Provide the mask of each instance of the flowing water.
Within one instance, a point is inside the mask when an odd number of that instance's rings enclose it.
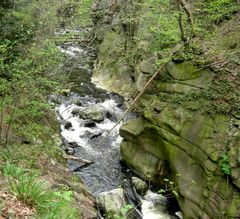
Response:
[[[96,87],[91,81],[93,64],[95,57],[94,51],[90,48],[85,49],[84,45],[80,44],[75,40],[70,40],[58,46],[60,51],[66,54],[68,61],[62,69],[69,77],[70,90],[63,91],[64,95],[59,95],[56,111],[60,125],[64,144],[64,148],[67,154],[75,156],[93,162],[90,164],[82,163],[71,160],[68,161],[69,169],[79,175],[91,193],[95,196],[102,192],[111,190],[121,186],[127,177],[126,172],[119,162],[120,158],[119,147],[121,140],[119,133],[120,123],[107,137],[107,131],[114,126],[123,113],[123,98],[114,93],[111,93]],[[156,211],[159,207],[156,208],[150,195],[142,199],[142,208],[143,218],[148,219],[168,218]],[[77,34],[83,31],[89,31],[80,29],[78,30],[61,30],[55,34],[59,36],[68,32]],[[56,100],[53,94],[51,98]],[[133,117],[133,115],[128,115],[128,117]]]
[[[70,154],[80,158],[94,162],[88,166],[75,161],[69,161],[69,166],[70,170],[75,172],[80,175],[85,184],[93,195],[97,195],[101,192],[111,190],[120,186],[125,178],[122,168],[119,162],[119,146],[121,139],[118,133],[120,124],[106,137],[107,131],[113,127],[123,112],[122,106],[123,104],[123,98],[113,93],[108,92],[96,87],[91,81],[91,77],[94,57],[94,52],[88,48],[85,52],[84,48],[73,42],[66,42],[58,48],[70,58],[69,62],[64,68],[65,73],[69,75],[71,85],[71,90],[67,97],[62,97],[62,103],[57,106],[56,110],[58,114],[58,119],[61,125],[61,133],[65,143],[65,150]],[[65,32],[58,32],[59,35]]]

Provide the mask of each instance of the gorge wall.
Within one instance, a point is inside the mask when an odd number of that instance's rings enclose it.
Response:
[[[149,1],[103,0],[97,0],[93,6],[93,18],[95,25],[95,41],[98,48],[97,58],[93,80],[104,87],[119,93],[130,99],[138,93],[147,81],[156,71],[164,60],[166,64],[155,81],[151,84],[137,104],[136,109],[141,114],[141,118],[129,121],[121,127],[120,134],[124,139],[121,144],[121,151],[122,159],[134,173],[144,179],[156,184],[166,186],[166,179],[173,181],[172,185],[168,185],[169,190],[174,192],[185,218],[240,218],[240,82],[240,40],[238,36],[240,32],[240,23],[239,14],[233,11],[230,17],[214,26],[213,33],[207,37],[195,37],[189,45],[185,46],[179,41],[158,51],[148,49],[153,38],[153,34],[149,28],[156,20],[149,18],[145,19],[140,16],[149,12],[153,1]],[[199,6],[189,2],[190,9],[196,12]],[[193,13],[193,16],[201,16]],[[169,5],[174,8],[174,4]]]

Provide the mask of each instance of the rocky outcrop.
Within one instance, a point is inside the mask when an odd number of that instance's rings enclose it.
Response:
[[[192,114],[181,109],[174,110],[170,107],[165,107],[158,115],[153,116],[154,123],[141,119],[130,121],[121,128],[120,133],[124,140],[121,145],[122,160],[140,177],[151,180],[155,183],[162,184],[164,178],[171,179],[175,183],[174,187],[178,188],[178,199],[180,206],[185,218],[232,218],[240,216],[240,208],[239,189],[231,183],[231,177],[224,175],[219,166],[219,159],[221,159],[222,143],[214,140],[216,134],[224,133],[226,118],[220,116],[214,120],[207,116],[203,116],[198,114]],[[238,168],[231,173],[240,172]],[[232,145],[233,148],[238,148],[238,145]]]
[[[166,187],[166,178],[173,182],[169,187],[170,191],[174,190],[182,212],[185,218],[240,218],[240,159],[239,155],[240,137],[240,124],[239,105],[234,104],[240,100],[234,97],[239,95],[239,75],[236,70],[231,73],[231,68],[236,68],[236,62],[225,72],[221,72],[222,68],[210,68],[208,61],[210,48],[214,50],[214,56],[218,53],[227,52],[229,48],[217,48],[216,43],[222,40],[215,37],[212,47],[206,44],[206,51],[198,54],[193,63],[190,59],[181,58],[181,52],[175,54],[153,83],[146,91],[137,107],[141,114],[141,119],[133,120],[128,122],[122,126],[120,133],[123,138],[121,145],[122,160],[141,178]],[[94,18],[97,35],[98,54],[94,76],[94,81],[109,89],[122,94],[126,97],[135,96],[136,92],[141,90],[151,76],[157,70],[156,62],[165,57],[160,53],[147,53],[145,49],[147,36],[141,37],[141,55],[135,52],[135,46],[126,47],[131,45],[132,34],[151,35],[146,27],[149,21],[143,21],[132,23],[121,23],[121,13],[124,9],[127,1],[107,0],[98,0],[94,6]],[[222,31],[224,40],[221,46],[226,46],[226,42],[231,41],[228,34],[223,32],[228,29],[226,24]],[[141,56],[132,61],[130,53]],[[206,61],[204,67],[200,67],[202,60]],[[139,13],[145,13],[142,8]],[[233,63],[230,59],[225,62]],[[102,24],[106,28],[99,28]],[[239,33],[239,29],[232,32]],[[224,100],[225,96],[230,96]]]
[[[132,2],[128,2],[123,0],[99,0],[95,2],[92,8],[93,12],[93,20],[95,24],[95,41],[97,44],[97,52],[98,54],[92,79],[94,83],[95,83],[104,88],[118,93],[123,94],[130,96],[136,89],[135,80],[135,75],[134,71],[131,67],[131,62],[129,58],[123,58],[131,50],[127,50],[127,46],[130,34],[136,30],[136,24],[132,24],[127,21],[123,21],[124,19],[124,11],[126,10],[126,6],[131,8]]]
[[[200,109],[194,110],[189,110],[183,105],[175,105],[165,99],[162,100],[158,97],[163,94],[170,98],[174,95],[179,99],[193,91],[196,93],[206,89],[211,86],[214,75],[210,70],[199,70],[194,66],[185,62],[178,63],[170,62],[165,69],[165,73],[172,78],[167,81],[156,81],[152,92],[145,94],[141,100],[140,106],[143,113],[143,118],[130,121],[121,127],[120,134],[124,139],[121,145],[122,160],[141,178],[150,180],[154,183],[165,186],[166,182],[164,180],[166,178],[174,182],[174,186],[168,185],[173,190],[177,189],[177,198],[185,218],[235,218],[240,216],[240,189],[239,185],[240,161],[239,157],[240,133],[239,119],[231,116],[222,114],[210,115],[202,113]],[[187,104],[198,105],[201,100],[197,99]],[[201,104],[207,104],[206,101]]]

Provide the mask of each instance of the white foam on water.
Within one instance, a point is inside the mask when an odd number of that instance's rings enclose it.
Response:
[[[96,103],[93,101],[88,102],[86,107],[78,106],[74,104],[65,105],[67,104],[62,104],[56,109],[59,113],[59,120],[65,121],[61,126],[61,133],[64,138],[69,142],[76,142],[79,146],[91,149],[89,148],[92,146],[88,144],[89,137],[83,135],[86,133],[91,134],[102,133],[102,137],[107,135],[112,138],[111,146],[115,147],[119,147],[120,143],[122,139],[119,135],[119,130],[122,123],[118,124],[110,133],[107,132],[114,127],[116,123],[105,117],[104,121],[97,123],[95,127],[84,127],[80,125],[84,120],[79,118],[79,115],[73,115],[72,112],[74,110],[83,110],[87,108],[92,108],[90,107],[98,108],[105,112],[107,111],[116,115],[121,115],[122,110],[118,108],[116,102],[110,99],[111,100],[105,100],[104,102]],[[72,127],[67,130],[65,127],[66,122],[70,122]]]
[[[75,56],[75,53],[71,51],[69,51],[65,49],[63,49],[63,48],[58,46],[57,48],[61,51],[59,52],[61,52],[70,56]]]
[[[171,216],[166,213],[165,212],[165,207],[163,203],[160,203],[165,201],[163,196],[156,193],[154,193],[149,190],[148,190],[146,194],[141,201],[142,203],[142,211],[143,219],[172,219],[172,216]]]
[[[80,54],[86,54],[87,52],[83,49],[81,49],[81,48],[77,46],[72,46],[72,45],[70,46],[65,47],[67,48],[63,48],[59,46],[56,47],[61,51],[59,52],[61,52],[68,55],[73,57]]]

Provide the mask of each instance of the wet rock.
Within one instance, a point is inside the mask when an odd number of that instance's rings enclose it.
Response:
[[[85,138],[92,139],[96,138],[102,135],[103,133],[103,132],[99,130],[99,131],[92,132],[88,130],[87,130],[82,134],[80,136],[81,138]]]
[[[236,189],[236,184],[238,187],[238,178],[240,177],[237,173],[239,170],[232,169],[235,186],[231,186],[226,180],[222,180],[222,173],[218,173],[216,163],[221,155],[221,143],[218,144],[214,136],[218,133],[226,133],[228,119],[224,116],[214,119],[206,115],[201,115],[198,113],[188,111],[179,107],[177,110],[167,106],[156,116],[148,114],[148,118],[151,122],[142,119],[134,120],[130,120],[120,128],[120,134],[124,139],[121,144],[121,158],[131,169],[136,175],[142,178],[148,177],[152,181],[156,183],[163,183],[163,179],[169,176],[169,173],[180,174],[179,177],[175,177],[172,181],[176,180],[178,184],[186,183],[189,187],[180,187],[179,190],[183,200],[179,200],[179,204],[185,218],[212,218],[220,212],[226,211],[223,207],[225,202],[229,200],[229,194],[230,190],[234,194],[231,199],[232,210],[225,213],[233,218],[239,214],[236,210],[237,197],[239,193]],[[237,166],[237,150],[230,150],[231,157],[234,162],[229,163],[231,167]],[[239,144],[237,140],[232,142],[231,148],[237,148]],[[200,203],[203,203],[204,208],[199,208]],[[196,185],[192,183],[196,181]]]
[[[111,93],[110,96],[110,98],[114,100],[116,102],[117,106],[117,107],[121,107],[122,106],[124,102],[124,98],[116,93]]]
[[[154,204],[152,205],[159,205],[161,206],[161,210],[164,211],[167,209],[167,200],[163,195],[151,192],[149,189],[144,197],[144,198],[146,201],[150,201]]]
[[[111,112],[107,112],[106,115],[107,118],[112,121],[115,122],[118,120],[117,115],[115,115]]]
[[[72,128],[72,123],[68,121],[67,121],[64,126],[65,129],[70,130],[68,129]]]
[[[69,147],[65,148],[65,151],[67,155],[74,155],[75,151],[73,148],[67,148]]]
[[[98,132],[94,132],[90,137],[90,139],[93,139],[98,137],[102,135],[104,133],[100,131]]]
[[[53,94],[48,96],[50,97],[48,98],[49,102],[53,103],[54,104],[61,104],[63,100],[62,95],[59,95]]]
[[[69,142],[67,143],[68,147],[73,148],[79,147],[79,145],[75,142]]]
[[[147,183],[139,178],[135,177],[133,177],[131,178],[132,182],[132,183],[137,192],[142,195],[143,194],[145,194],[148,189],[148,187]]]
[[[59,92],[64,96],[68,96],[67,97],[69,96],[71,92],[70,89],[64,89]]]
[[[96,126],[96,123],[94,121],[90,120],[86,120],[81,124],[85,127],[87,127],[92,128]]]
[[[80,109],[76,107],[77,108],[73,108],[71,114],[74,115],[78,115],[80,110]]]
[[[82,106],[82,104],[80,100],[76,100],[75,99],[74,104],[78,106]]]
[[[88,130],[84,131],[82,134],[78,135],[82,138],[90,138],[92,134],[93,133]]]
[[[96,107],[90,107],[92,108],[87,108],[79,112],[79,117],[83,119],[88,119],[92,120],[96,122],[100,122],[104,120],[105,114],[106,113],[102,111],[104,110]]]
[[[179,219],[183,219],[183,215],[182,212],[178,211],[179,212],[175,212],[175,214]]]
[[[109,215],[113,215],[115,214],[120,215],[121,213],[121,208],[123,208],[127,203],[124,197],[124,191],[122,188],[118,188],[107,192],[100,193],[97,197],[96,200],[98,207],[102,209],[105,214]]]

